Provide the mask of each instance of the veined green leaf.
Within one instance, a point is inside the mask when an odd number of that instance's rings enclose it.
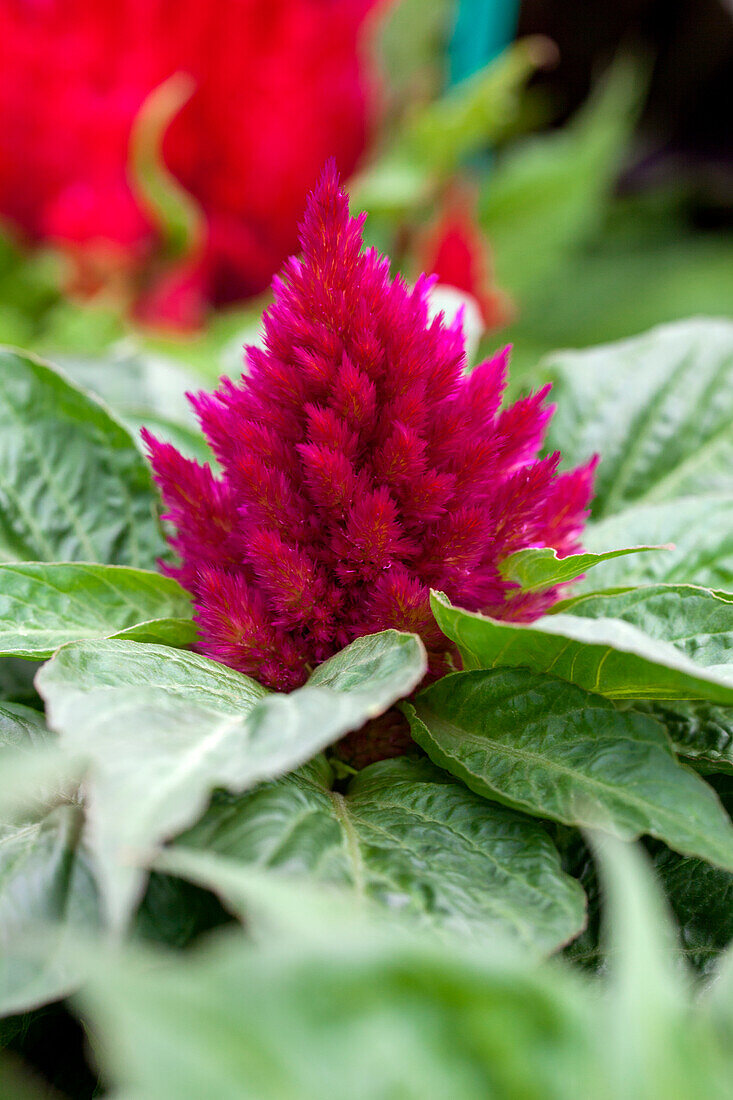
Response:
[[[620,1100],[656,1098],[723,1100],[730,1090],[730,961],[704,1005],[675,978],[669,923],[649,878],[633,854],[605,844],[601,850],[613,905],[610,922],[626,934],[612,965],[612,986],[590,983],[560,964],[538,967],[531,953],[456,940],[440,943],[414,929],[404,935],[376,920],[373,911],[330,912],[325,891],[315,932],[311,893],[299,882],[243,867],[246,892],[261,908],[280,913],[289,931],[250,941],[240,932],[227,932],[186,955],[126,949],[102,952],[85,944],[91,978],[80,1000],[99,1044],[105,1078],[127,1095],[169,1100],[311,1100],[344,1095],[357,1100],[391,1097],[438,1100],[515,1100]],[[229,861],[203,853],[179,852],[197,882],[215,878],[232,888]],[[186,1026],[186,1043],[180,1043],[182,1020]]]
[[[117,637],[181,646],[191,644],[196,638],[189,597],[176,581],[157,573],[120,566],[79,563],[33,563],[0,564],[0,655],[39,659],[50,656],[59,646],[71,641]]]
[[[607,590],[572,596],[554,605],[549,614],[570,614],[594,620],[617,619],[639,628],[655,641],[668,642],[701,666],[727,675],[726,665],[733,674],[733,594],[707,589],[699,586],[663,584]]]
[[[635,702],[634,708],[649,713],[665,726],[677,754],[685,758],[700,771],[706,773],[720,772],[733,774],[733,708],[716,706],[705,702],[667,701],[654,703]]]
[[[43,714],[27,705],[9,702],[0,702],[0,753],[5,748],[26,747],[35,744],[41,744],[46,740],[48,733]]]
[[[444,595],[433,592],[430,602],[440,629],[458,646],[465,668],[521,667],[550,674],[611,698],[705,699],[722,704],[733,704],[733,667],[719,664],[730,651],[733,603],[719,594],[689,586],[666,589],[664,585],[589,595],[559,606],[572,606],[573,613],[553,613],[527,625],[505,622],[453,607]],[[684,611],[675,603],[687,600]]]
[[[575,1100],[602,1094],[603,1072],[592,1064],[594,997],[567,975],[541,971],[511,951],[441,944],[415,930],[407,936],[384,934],[378,921],[325,921],[320,937],[275,938],[253,947],[241,932],[230,932],[186,956],[128,950],[90,954],[90,979],[79,1001],[101,1040],[107,1078],[132,1094],[164,1100],[314,1100],[345,1095],[356,1100],[395,1097],[407,1100],[485,1100],[488,1096]],[[279,876],[273,876],[273,898],[297,923],[302,895],[296,882],[287,893]],[[186,1043],[180,1043],[181,1021],[186,1020]]]
[[[203,819],[179,840],[182,845],[225,855],[232,864],[232,875],[241,864],[264,867],[345,886],[359,898],[367,897],[422,925],[462,935],[511,938],[534,950],[552,950],[580,931],[584,921],[584,895],[576,883],[562,873],[559,857],[545,830],[531,819],[485,801],[424,760],[402,758],[375,763],[357,774],[343,794],[333,789],[333,772],[323,758],[318,758],[294,774],[241,796],[218,794]]]
[[[98,926],[97,893],[88,857],[80,843],[83,812],[79,806],[60,806],[40,822],[15,826],[0,826],[0,998],[0,1015],[23,1012],[60,997],[74,987],[79,977],[78,968],[65,956],[64,945],[67,936]],[[40,947],[29,942],[34,931],[40,933]]]
[[[631,838],[647,833],[677,849],[733,871],[733,827],[712,789],[695,773],[677,764],[663,727],[648,716],[632,711],[621,711],[605,699],[562,681],[521,669],[457,673],[444,678],[419,694],[413,704],[404,704],[416,740],[436,764],[446,768],[479,794],[536,815],[572,825],[599,827]]]
[[[706,494],[655,504],[640,504],[629,507],[587,526],[583,536],[583,545],[589,551],[599,553],[611,547],[646,540],[654,542],[671,541],[673,547],[663,554],[646,555],[606,561],[580,584],[581,591],[658,582],[699,584],[715,589],[733,590],[733,495]]]
[[[679,928],[682,949],[687,960],[702,974],[710,976],[718,958],[733,940],[733,874],[715,867],[701,860],[683,857],[661,846],[653,855],[654,868],[665,892]]]
[[[88,791],[92,846],[99,866],[100,881],[112,924],[123,925],[145,879],[134,863],[144,862],[145,851],[194,822],[218,785],[238,792],[299,766],[342,735],[381,713],[420,682],[426,667],[425,651],[416,636],[387,631],[359,639],[318,668],[306,686],[287,695],[271,694],[253,680],[197,654],[127,641],[82,642],[66,646],[37,674],[37,687],[46,701],[48,721],[70,752],[90,758]]]
[[[148,467],[130,434],[106,408],[50,366],[28,354],[0,348],[0,561],[94,561],[153,568],[156,560],[166,549],[156,514],[157,499]]]
[[[557,411],[549,427],[548,448],[560,450],[569,466],[586,460],[595,452],[601,455],[592,514],[595,519],[605,518],[633,504],[657,504],[700,493],[733,493],[733,321],[698,319],[662,326],[635,338],[582,351],[554,353],[541,364],[542,375],[553,382]]]
[[[501,563],[500,568],[501,575],[507,580],[519,585],[524,592],[542,591],[573,580],[590,569],[611,559],[656,550],[668,550],[668,546],[637,546],[598,553],[581,553],[558,558],[556,550],[548,547],[522,549],[512,554]]]

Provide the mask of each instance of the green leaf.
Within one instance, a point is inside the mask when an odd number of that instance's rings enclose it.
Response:
[[[319,667],[306,685],[288,695],[270,694],[253,680],[197,654],[127,641],[82,642],[66,646],[37,674],[37,687],[46,701],[49,725],[61,735],[63,745],[75,755],[87,756],[92,763],[88,786],[92,844],[111,923],[123,925],[145,879],[132,862],[144,860],[144,851],[191,824],[203,811],[213,788],[221,785],[238,792],[297,767],[342,735],[381,713],[420,682],[427,666],[423,648],[416,636],[387,631],[359,639]]]
[[[129,433],[100,403],[74,386],[52,367],[25,353],[0,348],[0,560],[70,561],[76,559],[154,568],[156,558],[166,549],[156,516],[157,499],[147,465]]]
[[[7,702],[0,702],[0,753],[7,748],[25,747],[35,744],[41,744],[46,740],[48,733],[43,714],[26,705]]]
[[[729,652],[733,604],[719,593],[693,588],[654,586],[627,591],[592,594],[573,607],[574,614],[553,613],[527,625],[505,622],[453,607],[443,594],[433,592],[430,603],[441,631],[458,646],[465,668],[522,667],[552,675],[611,698],[705,699],[722,704],[733,704],[733,674],[715,663]],[[712,659],[708,668],[690,659],[691,650],[699,660]],[[683,600],[685,610],[675,604]],[[637,621],[653,634],[639,628]],[[590,618],[594,612],[604,617]]]
[[[653,856],[654,866],[677,922],[683,951],[686,958],[702,975],[710,975],[718,958],[733,940],[733,874],[714,867],[701,860],[682,857],[666,848],[660,848]]]
[[[657,504],[700,492],[733,494],[733,321],[699,319],[661,326],[641,336],[584,351],[554,353],[540,366],[544,376],[553,382],[557,409],[548,433],[548,448],[560,450],[569,466],[586,460],[595,452],[601,455],[592,514],[595,519],[605,518],[632,504]]]
[[[70,934],[98,926],[97,893],[88,857],[80,844],[82,812],[79,806],[60,806],[39,823],[0,827],[0,1015],[22,1012],[63,996],[78,983],[79,971],[66,955],[63,945]],[[33,932],[39,933],[38,942],[31,943]]]
[[[543,591],[573,580],[590,569],[608,560],[654,550],[668,550],[667,546],[638,546],[613,550],[602,553],[582,553],[559,558],[556,550],[548,547],[522,549],[508,556],[500,565],[500,574],[507,580],[520,586],[523,592],[534,592]]]
[[[0,655],[39,659],[50,656],[59,646],[71,641],[119,637],[185,647],[195,641],[196,630],[191,618],[191,606],[188,596],[176,581],[156,573],[119,566],[75,563],[24,563],[15,565],[0,565]]]
[[[720,772],[733,774],[733,708],[716,706],[708,703],[693,703],[682,701],[668,701],[663,703],[646,704],[640,703],[633,704],[636,710],[642,709],[664,724],[677,754],[684,757],[701,772]]]
[[[703,667],[726,674],[725,666],[730,665],[733,674],[733,595],[696,586],[666,584],[617,589],[573,596],[555,605],[549,615],[568,613],[593,620],[617,619],[637,627],[656,641],[672,643],[678,650]]]
[[[580,588],[588,590],[656,582],[693,583],[716,589],[733,590],[733,495],[708,494],[655,504],[641,504],[624,509],[614,515],[588,525],[583,536],[584,547],[591,552],[602,552],[609,548],[647,539],[653,542],[671,540],[672,548],[665,553],[607,561],[580,584]]]
[[[583,890],[561,871],[559,857],[543,827],[525,817],[485,802],[426,761],[403,758],[372,764],[353,778],[344,794],[334,790],[334,775],[322,757],[288,777],[241,796],[218,794],[203,820],[180,839],[181,845],[221,853],[234,863],[268,867],[348,887],[359,898],[368,897],[422,925],[463,935],[511,937],[534,949],[551,951],[581,930],[585,915]]]
[[[418,695],[413,705],[404,704],[415,739],[437,765],[444,767],[478,793],[524,811],[571,825],[601,827],[628,837],[650,834],[680,851],[733,870],[733,826],[712,791],[695,773],[678,765],[663,728],[650,717],[631,711],[621,711],[603,698],[559,680],[520,669],[457,673],[444,678]]]
[[[128,340],[109,349],[102,357],[67,353],[54,356],[54,361],[80,387],[91,392],[106,403],[120,416],[135,417],[151,416],[164,418],[192,428],[197,424],[185,395],[186,391],[197,389],[199,380],[175,361],[161,354],[137,346]]]
[[[20,821],[35,821],[53,805],[67,800],[83,773],[82,762],[62,753],[47,727],[42,713],[21,704],[0,703],[0,826],[14,824]]]
[[[614,184],[640,96],[639,73],[623,63],[616,66],[579,113],[565,126],[514,144],[499,160],[494,170],[486,176],[481,196],[479,214],[481,226],[491,246],[499,285],[521,301],[538,286],[542,287],[551,275],[598,226]]]
[[[379,928],[353,921],[327,925],[331,938],[279,940],[252,947],[241,933],[230,933],[186,956],[131,952],[97,954],[81,1001],[93,1036],[100,1038],[104,1077],[132,1095],[167,1100],[309,1100],[345,1096],[358,1100],[398,1097],[402,1100],[484,1100],[488,1097],[520,1097],[535,1100],[572,1100],[603,1095],[603,1071],[590,1060],[596,999],[564,973],[542,972],[508,952],[470,951],[460,945],[444,946],[413,933],[410,937],[380,935]],[[287,906],[296,920],[301,898],[296,884],[290,892]],[[186,1042],[180,1043],[184,1021]]]
[[[261,871],[250,892],[287,918],[291,933],[262,939],[254,945],[240,932],[225,933],[186,954],[124,948],[116,952],[82,944],[91,979],[78,1001],[105,1078],[121,1095],[169,1100],[320,1100],[324,1097],[460,1100],[655,1100],[659,1098],[721,1100],[731,1091],[731,957],[708,997],[693,996],[675,976],[669,922],[647,873],[633,853],[604,844],[601,853],[613,906],[609,921],[624,934],[611,966],[612,983],[589,982],[556,962],[538,966],[531,953],[455,940],[439,943],[415,930],[404,936],[362,911],[330,920],[327,908],[314,935],[302,885]]]
[[[695,1096],[702,1074],[710,1085],[718,1066],[710,1063],[719,1052],[700,1042],[690,1018],[685,975],[670,964],[677,941],[670,914],[649,865],[639,851],[606,838],[595,838],[594,848],[607,903],[603,925],[609,975],[603,1039],[614,1056],[608,1059],[609,1082],[615,1096]]]

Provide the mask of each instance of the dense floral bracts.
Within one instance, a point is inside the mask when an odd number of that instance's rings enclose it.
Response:
[[[167,166],[201,206],[206,222],[206,248],[193,280],[187,272],[185,295],[168,274],[165,287],[151,286],[141,312],[179,322],[196,315],[196,297],[221,303],[263,291],[282,261],[297,245],[297,223],[326,157],[334,155],[343,173],[350,174],[363,150],[373,111],[363,38],[366,17],[379,0],[118,0],[112,4],[95,0],[0,0],[0,213],[33,240],[48,239],[63,245],[79,262],[81,270],[145,281],[157,248],[156,232],[129,183],[129,141],[135,118],[152,91],[176,72],[193,77],[194,94],[169,127],[163,149]]]
[[[302,259],[290,258],[274,283],[275,302],[265,315],[266,347],[247,349],[245,374],[239,382],[224,379],[218,391],[191,399],[221,469],[220,477],[145,433],[154,468],[175,532],[172,543],[181,563],[168,570],[194,595],[202,651],[274,687],[289,690],[302,682],[311,668],[357,636],[391,627],[419,633],[428,647],[433,674],[442,668],[447,644],[430,614],[429,590],[438,587],[463,607],[513,619],[532,619],[556,598],[556,593],[522,596],[500,576],[499,563],[522,547],[550,545],[564,555],[577,548],[590,496],[594,464],[558,474],[559,454],[537,459],[551,411],[545,389],[501,410],[508,355],[505,350],[466,375],[460,320],[448,327],[428,318],[426,277],[410,289],[401,278],[390,280],[388,260],[372,250],[362,251],[363,215],[353,220],[332,165],[310,198],[301,228]]]

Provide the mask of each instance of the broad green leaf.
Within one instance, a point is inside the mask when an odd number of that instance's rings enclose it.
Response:
[[[156,515],[157,500],[148,468],[132,437],[105,407],[49,366],[26,353],[0,349],[0,560],[68,561],[79,560],[129,565],[151,568],[166,549]]]
[[[712,1006],[693,998],[675,974],[671,928],[658,896],[634,853],[602,846],[601,853],[613,906],[609,921],[624,933],[611,964],[611,986],[581,979],[559,964],[538,966],[531,955],[454,940],[438,943],[414,930],[406,937],[361,912],[331,920],[326,909],[314,935],[309,905],[302,914],[302,887],[279,876],[245,874],[249,893],[286,917],[292,932],[251,943],[240,933],[225,934],[184,956],[127,949],[116,953],[88,950],[90,981],[80,1001],[108,1081],[130,1094],[165,1100],[248,1100],[310,1100],[345,1095],[361,1100],[389,1097],[438,1100],[585,1100],[724,1099],[729,1093],[731,1061],[729,1034],[733,1017],[724,998],[730,991],[730,963],[717,985]],[[195,878],[206,864],[222,873],[227,861],[200,852]],[[720,1031],[709,1027],[710,1009],[715,1009]],[[179,1042],[183,1022],[187,1041]]]
[[[632,506],[587,526],[583,536],[584,547],[589,551],[599,553],[613,547],[647,539],[651,541],[670,541],[673,547],[665,553],[610,560],[604,563],[580,584],[581,589],[590,590],[615,586],[660,582],[700,584],[715,589],[733,590],[733,495],[708,495],[682,497],[670,502]]]
[[[526,625],[505,622],[453,607],[443,594],[432,593],[431,605],[440,629],[458,646],[465,668],[523,667],[538,672],[545,672],[611,698],[705,699],[722,704],[733,704],[733,666],[722,667],[716,662],[729,652],[733,603],[705,589],[654,587],[590,595],[572,608],[582,614],[554,613]],[[685,615],[675,606],[679,598],[685,601]],[[620,615],[634,615],[634,623],[622,619]],[[641,629],[637,622],[654,631],[654,636]],[[689,658],[692,650],[700,663]],[[605,617],[590,618],[593,611]],[[707,668],[701,662],[712,658]]]
[[[663,703],[633,703],[634,709],[642,709],[664,724],[677,754],[684,757],[700,771],[707,773],[720,772],[733,774],[733,708],[716,706],[708,703],[693,703],[682,701],[667,701]]]
[[[41,744],[46,740],[48,733],[43,714],[26,705],[7,702],[0,702],[0,753],[7,748],[27,747],[37,744]]]
[[[55,356],[54,360],[78,386],[91,392],[108,404],[118,415],[131,418],[151,416],[163,418],[194,429],[196,423],[190,406],[185,396],[186,392],[197,388],[199,380],[175,361],[158,353],[124,342],[108,350],[103,356],[73,355],[67,353]]]
[[[710,976],[718,958],[733,940],[733,874],[715,867],[701,860],[683,857],[661,846],[653,855],[654,866],[678,925],[682,950],[686,959],[702,974]]]
[[[347,887],[359,898],[368,897],[422,925],[462,935],[513,937],[532,949],[551,950],[578,933],[584,922],[584,895],[576,883],[561,872],[559,857],[544,829],[530,819],[486,802],[425,761],[403,758],[375,763],[357,774],[343,793],[334,789],[334,774],[324,759],[319,758],[292,775],[241,796],[218,794],[204,817],[179,843],[222,854],[235,863],[268,867]]]
[[[68,935],[98,926],[97,893],[88,857],[80,843],[82,812],[80,806],[60,806],[39,823],[0,827],[0,1015],[22,1012],[63,996],[78,982],[78,969],[65,955],[64,945]],[[39,933],[39,943],[30,943],[33,931]]]
[[[157,573],[120,566],[79,563],[35,563],[0,564],[0,655],[39,659],[50,656],[58,647],[70,641],[123,637],[184,647],[196,640],[196,630],[191,618],[190,600],[178,583]]]
[[[721,675],[733,674],[733,595],[696,586],[663,584],[617,589],[573,596],[552,607],[550,614],[569,614],[595,620],[617,619],[639,628],[656,641],[672,643],[678,650],[705,668],[719,671]]]
[[[139,894],[144,875],[130,863],[144,859],[144,851],[191,824],[203,812],[213,787],[222,786],[238,792],[299,766],[342,735],[381,713],[421,682],[426,663],[423,647],[416,636],[387,631],[359,639],[318,668],[306,685],[288,695],[271,694],[253,680],[197,654],[129,641],[81,642],[64,647],[37,675],[38,689],[46,701],[48,721],[67,749],[92,761],[88,785],[92,844],[111,922],[122,925]]]
[[[609,1081],[616,1096],[693,1096],[700,1084],[701,1072],[710,1080],[704,1062],[705,1054],[713,1055],[691,1039],[695,1026],[690,1024],[686,978],[671,964],[677,938],[661,891],[640,851],[607,838],[595,838],[593,845],[606,900],[603,925],[608,971],[608,993],[605,1008],[604,1041],[615,1056],[609,1059]]]
[[[509,952],[470,951],[460,944],[439,945],[415,932],[408,937],[379,934],[381,929],[355,920],[327,925],[331,938],[279,940],[252,947],[241,933],[230,933],[186,956],[133,951],[93,956],[90,980],[79,1001],[100,1048],[105,1078],[128,1093],[163,1100],[313,1100],[344,1096],[359,1100],[393,1097],[408,1100],[484,1100],[488,1097],[525,1097],[532,1100],[580,1100],[603,1095],[603,1067],[592,1063],[595,998],[567,974],[538,970]],[[296,920],[301,897],[296,884],[290,891],[289,908]]]
[[[507,580],[519,585],[524,592],[536,592],[546,590],[573,580],[590,569],[611,559],[656,550],[668,550],[667,546],[638,546],[599,553],[582,553],[559,558],[556,550],[548,547],[522,549],[510,555],[500,565],[501,575]]]
[[[677,763],[663,728],[650,717],[633,711],[622,711],[605,699],[560,680],[521,669],[457,673],[444,678],[419,694],[413,704],[404,704],[414,737],[434,762],[450,771],[477,793],[535,815],[571,825],[600,827],[631,838],[648,833],[685,854],[695,855],[733,871],[733,827],[712,789],[695,773]]]
[[[594,452],[601,455],[592,514],[595,519],[605,518],[633,504],[655,504],[701,493],[733,493],[733,321],[698,319],[658,327],[638,337],[584,351],[554,353],[540,366],[544,376],[553,382],[557,410],[549,428],[548,448],[560,450],[568,466],[587,460]]]

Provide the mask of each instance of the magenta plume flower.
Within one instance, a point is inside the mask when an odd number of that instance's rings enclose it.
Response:
[[[328,167],[309,201],[300,231],[302,258],[290,258],[273,284],[275,302],[264,315],[265,346],[246,349],[246,371],[239,382],[223,379],[219,391],[190,398],[222,471],[220,476],[145,432],[145,439],[175,533],[170,542],[181,562],[165,568],[193,594],[202,652],[278,690],[300,686],[311,669],[358,636],[390,627],[419,633],[428,649],[433,676],[443,668],[448,644],[436,626],[429,607],[430,587],[442,590],[458,605],[506,619],[528,620],[542,613],[558,594],[524,595],[500,576],[499,565],[508,554],[528,546],[552,546],[563,556],[576,549],[586,515],[595,463],[558,474],[559,454],[537,458],[553,407],[545,403],[549,386],[502,410],[508,349],[466,374],[461,322],[428,321],[427,296],[432,281],[422,277],[413,289],[389,275],[389,261],[372,249],[362,250],[363,215],[352,219],[334,167]]]

